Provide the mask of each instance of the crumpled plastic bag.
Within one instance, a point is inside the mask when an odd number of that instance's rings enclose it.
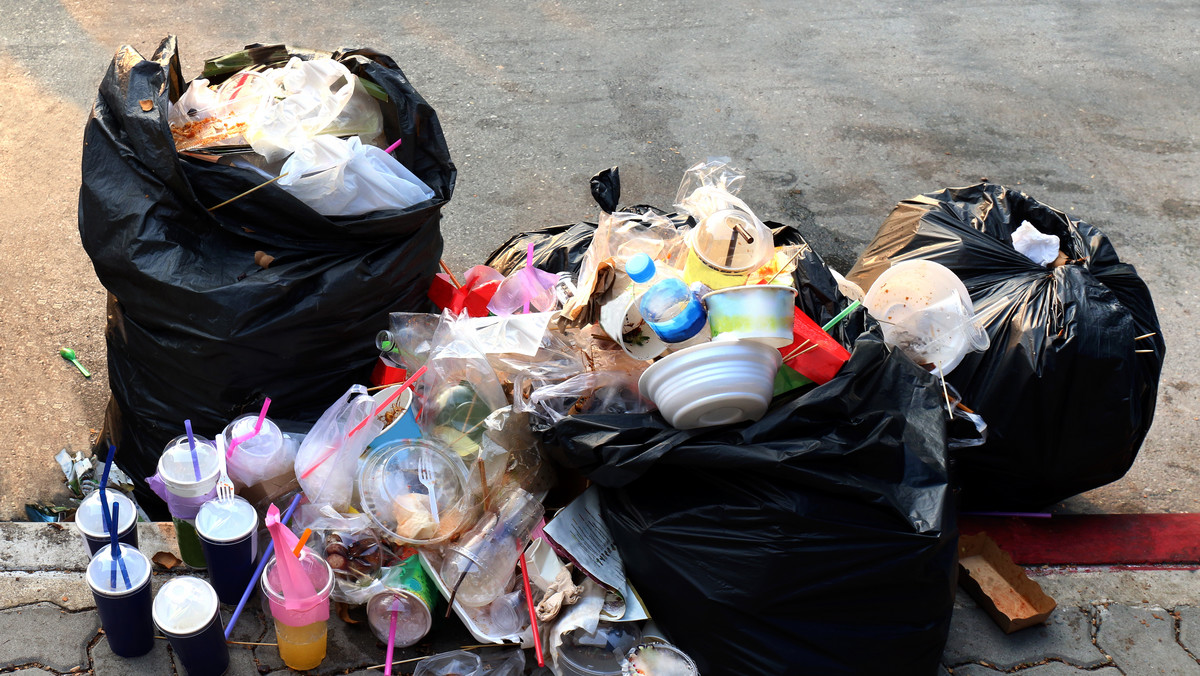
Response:
[[[278,183],[282,188],[321,214],[328,216],[356,216],[385,209],[402,209],[433,199],[434,192],[406,167],[382,149],[364,144],[356,136],[345,140],[323,134],[303,142],[283,165]]]
[[[1013,245],[1015,249],[1038,265],[1047,266],[1054,262],[1059,254],[1060,242],[1058,236],[1040,233],[1029,221],[1024,220],[1018,228],[1012,234]]]
[[[283,67],[266,71],[263,75],[272,84],[274,91],[256,111],[246,132],[247,140],[255,151],[272,162],[283,159],[319,134],[358,134],[370,139],[382,132],[382,115],[377,104],[361,99],[347,110],[358,89],[363,90],[361,95],[371,99],[346,66],[331,59],[315,59],[307,61],[294,57]]]
[[[358,460],[366,446],[383,428],[383,421],[373,414],[375,402],[363,385],[354,385],[322,415],[302,442],[296,455],[295,472],[302,489],[312,504],[333,506],[340,511],[350,507]],[[367,424],[351,436],[347,436],[365,419]]]

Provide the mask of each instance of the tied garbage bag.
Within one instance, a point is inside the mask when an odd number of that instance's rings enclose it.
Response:
[[[110,297],[107,348],[111,399],[96,454],[104,457],[111,436],[124,469],[137,478],[153,475],[159,454],[169,440],[183,433],[181,422],[189,417],[197,429],[213,434],[242,413],[256,412],[264,394],[273,398],[272,418],[287,432],[305,431],[349,385],[366,379],[378,356],[372,340],[391,312],[430,310],[426,294],[441,255],[440,212],[451,196],[456,175],[437,116],[389,57],[367,49],[334,54],[351,72],[381,89],[389,100],[380,102],[387,139],[404,139],[394,156],[434,191],[435,198],[404,209],[379,211],[364,217],[323,217],[273,183],[211,212],[207,209],[264,183],[259,173],[178,155],[166,121],[170,101],[181,95],[183,83],[174,37],[166,39],[150,61],[123,46],[105,77],[84,132],[79,217],[81,241]],[[162,516],[162,505],[139,481],[138,498],[152,515]],[[208,74],[211,83],[230,75]]]
[[[872,333],[857,340],[851,359],[835,378],[794,398],[782,397],[758,423],[688,431],[675,430],[655,415],[574,416],[561,420],[552,432],[561,449],[559,461],[581,470],[600,486],[602,511],[632,583],[667,637],[693,658],[704,676],[877,673],[881,654],[907,674],[934,674],[945,644],[954,597],[957,535],[947,471],[945,409],[939,382],[897,350],[890,350]]]
[[[1149,290],[1130,265],[1121,262],[1108,238],[1099,229],[1000,185],[985,183],[962,188],[951,188],[903,201],[889,216],[847,277],[866,289],[893,261],[930,260],[951,269],[965,285],[991,342],[986,352],[968,354],[946,380],[962,395],[963,404],[983,416],[990,434],[984,444],[955,452],[956,476],[968,506],[989,509],[1035,509],[1119,479],[1130,467],[1151,424],[1165,347]],[[1047,269],[1014,248],[1013,235],[1023,221],[1058,239],[1064,263]]]

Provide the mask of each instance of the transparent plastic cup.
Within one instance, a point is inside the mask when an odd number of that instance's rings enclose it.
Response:
[[[304,548],[298,560],[314,586],[314,593],[294,606],[289,608],[283,594],[274,556],[267,564],[260,579],[260,586],[274,621],[280,657],[289,668],[299,671],[312,669],[320,665],[326,655],[329,608],[329,598],[334,582],[333,571],[324,558],[312,550]]]

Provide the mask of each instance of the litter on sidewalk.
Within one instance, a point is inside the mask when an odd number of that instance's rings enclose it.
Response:
[[[1054,605],[989,546],[959,543],[951,455],[1003,463],[981,449],[1004,442],[1015,422],[997,410],[1003,365],[1028,356],[1003,339],[998,326],[1042,327],[1050,319],[1025,305],[1015,284],[984,280],[919,242],[896,248],[892,215],[847,282],[790,226],[761,220],[738,194],[749,178],[724,159],[702,161],[684,172],[673,210],[621,206],[618,168],[597,173],[589,185],[601,212],[597,221],[522,233],[460,276],[441,261],[440,208],[449,200],[456,174],[435,116],[390,58],[370,50],[326,53],[263,45],[207,62],[203,75],[181,90],[174,41],[168,38],[153,62],[122,52],[87,132],[80,230],[101,278],[121,303],[123,333],[110,335],[113,388],[107,459],[132,472],[140,501],[171,513],[184,563],[203,575],[177,578],[152,600],[139,575],[151,565],[128,538],[134,502],[121,491],[101,490],[80,505],[76,522],[93,556],[88,575],[113,651],[140,655],[155,624],[190,673],[221,673],[229,661],[226,639],[256,592],[274,624],[280,659],[297,672],[319,667],[326,658],[329,617],[357,613],[382,645],[383,673],[391,674],[396,650],[418,645],[442,623],[459,622],[479,644],[513,648],[487,661],[468,648],[424,657],[416,674],[516,676],[537,665],[559,676],[863,673],[881,653],[915,673],[934,673],[946,641],[958,567],[1010,631],[1044,619]],[[1109,308],[1124,331],[1157,336],[1119,354],[1132,379],[1083,396],[1094,407],[1156,387],[1163,343],[1133,271],[1092,250],[1097,278],[1127,289],[1133,311]],[[1101,284],[1076,264],[1086,224],[1057,220],[1070,260],[1058,267],[1039,266],[1012,244],[920,212],[966,248],[1004,248],[1004,261],[1033,275],[1066,275],[1088,290]],[[129,242],[148,235],[103,206],[138,206],[96,173],[116,167],[138,176],[138,200],[173,216],[138,224],[178,249],[143,259]],[[161,92],[136,111],[115,108],[132,86]],[[1065,410],[1058,421],[1036,418],[1049,439],[1073,429],[1079,417]],[[1046,233],[1045,207],[1026,205],[1030,227]],[[1066,376],[1047,361],[1042,372],[1055,394]],[[1018,200],[1004,189],[985,185],[963,191]],[[995,599],[1014,590],[1028,603],[1017,610]],[[1018,239],[1045,248],[1048,236],[1024,230]],[[1152,405],[1120,441],[1148,427]],[[164,289],[150,301],[138,282]],[[1063,330],[1091,330],[1085,316]],[[85,469],[67,457],[68,478]],[[226,622],[218,605],[237,606]]]

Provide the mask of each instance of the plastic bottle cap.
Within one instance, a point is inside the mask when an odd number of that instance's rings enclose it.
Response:
[[[199,632],[207,627],[218,610],[219,601],[216,593],[209,583],[198,577],[187,576],[173,579],[166,583],[160,588],[153,601],[152,613],[155,624],[164,632],[176,636],[188,636]]]
[[[655,271],[655,265],[653,259],[648,255],[644,253],[637,253],[626,264],[625,271],[633,281],[637,283],[643,283],[648,281],[654,277]]]

